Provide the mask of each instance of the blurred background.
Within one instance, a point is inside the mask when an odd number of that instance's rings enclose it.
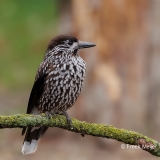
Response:
[[[8,115],[22,113],[26,113],[27,104],[37,69],[43,58],[47,45],[51,38],[60,34],[70,34],[75,36],[82,41],[89,41],[98,45],[94,48],[81,51],[81,55],[87,63],[87,73],[83,90],[75,105],[68,112],[70,116],[84,121],[114,125],[116,127],[137,131],[154,139],[160,141],[160,59],[160,0],[55,0],[23,1],[1,0],[0,3],[0,115]],[[79,134],[73,133],[57,128],[50,128],[40,142],[37,152],[32,155],[24,156],[20,153],[24,137],[21,136],[21,129],[8,129],[0,130],[0,155],[6,160],[37,159],[42,160],[46,158],[49,160],[52,159],[62,160],[66,159],[75,160],[98,160],[112,159],[114,160],[135,159],[155,160],[157,158],[140,149],[126,149],[122,150],[119,145],[123,144],[114,140],[99,138],[88,136],[83,137]]]

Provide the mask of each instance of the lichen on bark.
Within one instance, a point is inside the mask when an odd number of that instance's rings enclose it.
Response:
[[[119,129],[114,127],[110,125],[92,123],[88,123],[84,121],[80,121],[76,119],[72,118],[72,128],[69,126],[65,117],[61,115],[57,115],[52,117],[53,118],[47,118],[45,114],[39,115],[19,114],[15,115],[7,116],[0,116],[0,127],[1,129],[8,128],[21,128],[29,126],[32,127],[36,126],[37,127],[39,126],[56,127],[62,128],[73,132],[80,133],[83,135],[89,135],[93,136],[106,138],[110,139],[114,139],[121,142],[126,143],[124,144],[136,145],[140,147],[153,155],[160,157],[160,143],[148,137],[136,132],[123,129]]]

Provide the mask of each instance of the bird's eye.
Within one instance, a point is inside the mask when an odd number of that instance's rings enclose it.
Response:
[[[68,44],[71,45],[74,43],[71,41],[69,41]]]

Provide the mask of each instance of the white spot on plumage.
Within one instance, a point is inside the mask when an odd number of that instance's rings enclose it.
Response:
[[[66,70],[66,63],[63,64],[63,69]]]

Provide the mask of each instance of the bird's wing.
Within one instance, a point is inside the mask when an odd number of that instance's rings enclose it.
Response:
[[[30,114],[34,108],[35,107],[36,107],[41,96],[43,92],[45,79],[46,79],[47,73],[44,73],[43,68],[42,66],[44,65],[42,62],[37,72],[34,84],[32,88],[32,89],[29,99],[27,111],[27,112],[25,113]],[[26,127],[25,126],[22,130],[22,134],[23,136],[26,130]]]
[[[37,106],[37,104],[41,95],[42,95],[44,87],[44,82],[47,75],[48,74],[43,73],[41,74],[40,74],[38,78],[35,82],[32,89],[29,100],[28,104],[27,113],[28,114],[30,114],[31,113],[33,108],[36,106]]]
[[[32,90],[30,94],[28,105],[27,112],[27,114],[30,114],[34,108],[36,105],[37,107],[37,104],[43,92],[44,86],[45,84],[44,83],[47,76],[47,73],[44,73],[43,68],[42,70],[42,65],[44,64],[41,64],[37,72],[37,73],[34,84],[32,88]]]

